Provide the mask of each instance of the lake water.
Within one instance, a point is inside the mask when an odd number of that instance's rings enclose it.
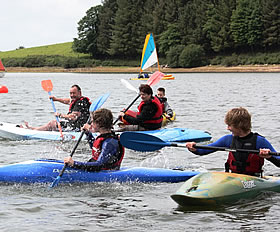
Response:
[[[61,185],[49,191],[46,185],[0,185],[0,231],[12,231],[16,230],[29,231],[215,231],[276,231],[279,223],[280,194],[264,194],[257,199],[219,208],[180,208],[170,197],[183,183],[157,183],[98,183],[82,185]],[[280,131],[279,114],[280,110],[279,73],[188,73],[186,74],[174,74],[175,80],[163,80],[153,87],[155,92],[157,87],[165,87],[169,103],[176,112],[178,119],[167,127],[186,127],[211,132],[214,141],[227,133],[224,116],[228,109],[241,106],[246,107],[252,114],[253,130],[266,137],[276,149],[280,151]],[[0,85],[7,85],[9,93],[0,95],[1,111],[0,121],[22,124],[24,119],[34,126],[43,124],[54,118],[50,101],[46,92],[42,90],[41,81],[47,79],[53,80],[53,95],[60,97],[68,97],[70,87],[74,84],[80,84],[84,95],[94,99],[107,92],[112,94],[103,106],[112,110],[115,118],[121,109],[125,108],[136,97],[136,93],[125,88],[121,82],[121,78],[128,80],[136,74],[81,74],[59,73],[8,73],[0,81]],[[127,150],[122,166],[139,166],[173,168],[179,166],[189,170],[207,171],[222,171],[227,156],[226,152],[218,152],[202,157],[197,156],[182,148],[167,147],[155,152],[143,153]],[[43,141],[11,141],[0,139],[0,165],[44,157],[62,159],[70,153],[75,144],[70,142],[66,143]],[[82,160],[88,159],[90,151],[86,143],[79,145],[73,159]],[[280,169],[267,161],[264,168],[266,174],[280,175]],[[57,112],[67,112],[68,106],[56,103]],[[137,80],[129,82],[137,88],[142,81]],[[139,101],[131,108],[136,108]]]

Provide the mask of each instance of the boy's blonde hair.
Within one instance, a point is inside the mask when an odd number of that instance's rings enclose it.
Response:
[[[225,123],[230,126],[232,126],[245,132],[249,132],[251,129],[251,115],[248,111],[248,110],[242,107],[238,107],[240,108],[234,108],[228,111],[225,117]]]

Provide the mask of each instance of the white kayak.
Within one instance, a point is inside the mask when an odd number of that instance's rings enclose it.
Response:
[[[62,140],[60,132],[54,131],[42,131],[34,130],[23,128],[21,128],[16,124],[0,122],[0,138],[11,140]],[[207,132],[199,130],[186,128],[162,128],[164,129],[149,131],[142,131],[138,133],[144,134],[143,133],[152,135],[161,139],[167,142],[177,142],[194,141],[199,142],[204,141],[208,141],[211,139],[211,135]],[[63,132],[64,137],[64,141],[78,140],[82,132],[74,132],[68,131],[70,132]],[[82,141],[86,139],[86,135],[83,135]],[[97,134],[93,136],[97,136]]]
[[[60,132],[56,131],[41,131],[18,127],[20,126],[16,124],[0,122],[0,137],[5,139],[14,140],[62,140]],[[68,131],[70,132],[63,132],[64,140],[78,140],[81,133],[82,132],[74,132]],[[86,135],[84,135],[82,139],[82,140],[86,140]]]

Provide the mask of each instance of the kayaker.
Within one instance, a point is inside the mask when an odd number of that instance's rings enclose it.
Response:
[[[273,156],[269,154],[270,151],[275,152],[275,150],[268,140],[264,137],[256,133],[251,132],[251,116],[249,112],[244,108],[240,107],[229,110],[225,116],[225,123],[227,124],[227,128],[232,134],[223,136],[215,142],[207,145],[208,146],[224,147],[236,149],[259,150],[259,154],[251,154],[244,152],[229,152],[228,158],[225,164],[225,171],[227,172],[231,171],[231,172],[251,175],[256,176],[262,176],[262,168],[264,164],[264,159],[268,160],[278,167],[280,167],[280,156]],[[193,153],[199,155],[205,155],[214,152],[213,150],[199,149],[195,149],[196,142],[189,142],[185,144],[189,150]]]
[[[138,111],[136,117],[133,117],[124,113],[125,112],[120,112],[119,116],[124,120],[131,125],[118,124],[121,128],[116,131],[134,131],[153,130],[160,129],[162,125],[162,106],[158,98],[153,96],[153,91],[151,87],[147,84],[141,84],[139,88],[140,96],[142,100],[138,107]]]
[[[48,97],[54,100],[52,101],[57,101],[64,104],[70,105],[69,110],[67,114],[63,114],[57,112],[54,114],[60,118],[60,123],[63,130],[64,131],[79,131],[82,126],[86,123],[89,117],[89,108],[91,103],[90,102],[89,98],[82,96],[82,92],[80,87],[77,85],[73,85],[70,89],[70,98],[58,98],[54,96],[52,96]],[[51,120],[46,124],[42,126],[37,127],[33,127],[29,126],[27,122],[25,122],[25,126],[29,129],[44,131],[58,131],[57,121],[55,120]]]
[[[68,157],[64,158],[64,163],[65,163],[72,167],[82,169],[89,171],[112,170],[117,170],[120,168],[124,155],[124,147],[120,144],[119,137],[112,131],[113,123],[113,116],[110,110],[103,108],[91,113],[91,127],[87,124],[82,128],[89,132],[88,134],[89,142],[90,146],[92,150],[92,157],[89,161],[85,162],[73,161],[72,157]],[[91,132],[99,132],[100,134],[94,139]]]
[[[173,111],[169,104],[168,105],[167,98],[165,96],[165,88],[161,87],[160,86],[157,90],[157,94],[156,96],[160,101],[162,105],[163,109],[163,113],[167,119],[169,119],[173,117]]]

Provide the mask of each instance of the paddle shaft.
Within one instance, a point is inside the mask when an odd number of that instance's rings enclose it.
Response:
[[[259,154],[259,150],[242,149],[236,149],[223,147],[207,146],[199,145],[195,145],[195,148],[202,149],[212,150],[219,151],[237,152],[243,152],[255,154]],[[279,156],[280,154],[280,153],[276,152],[270,152],[268,153],[272,155]]]
[[[138,99],[140,97],[140,93],[131,103],[124,111],[125,114],[130,108]],[[115,125],[118,121],[120,118],[119,116],[114,122],[113,125]]]
[[[83,130],[78,140],[77,141],[77,142],[74,147],[70,155],[71,158],[74,154],[82,138],[85,133],[85,131]],[[63,174],[68,165],[66,164],[64,164],[64,166],[62,170],[60,171],[59,176],[60,177],[62,177]],[[87,123],[89,123],[90,120],[89,119]]]
[[[62,139],[64,139],[64,136],[63,135],[62,130],[58,116],[56,116],[56,119],[59,131],[61,135]],[[54,113],[56,113],[56,109],[52,98],[50,98],[52,105]],[[48,91],[49,96],[51,96],[51,91]]]
[[[164,74],[158,71],[157,71],[147,80],[147,84],[151,86],[154,85],[159,82],[162,77],[163,75],[164,77]],[[125,110],[124,113],[128,111],[126,110],[130,110],[129,109],[135,102],[136,101],[137,101],[140,96],[140,94],[138,94],[138,95],[132,102]],[[119,116],[113,123],[114,126],[118,121],[120,118]]]
[[[259,150],[241,149],[236,149],[224,147],[207,146],[201,145],[195,145],[194,147],[197,149],[213,150],[218,151],[236,152],[243,152],[255,154],[259,154]],[[185,144],[171,143],[166,143],[166,146],[181,147],[187,148]],[[280,154],[280,153],[276,152],[270,152],[268,153],[272,155],[279,156]]]

